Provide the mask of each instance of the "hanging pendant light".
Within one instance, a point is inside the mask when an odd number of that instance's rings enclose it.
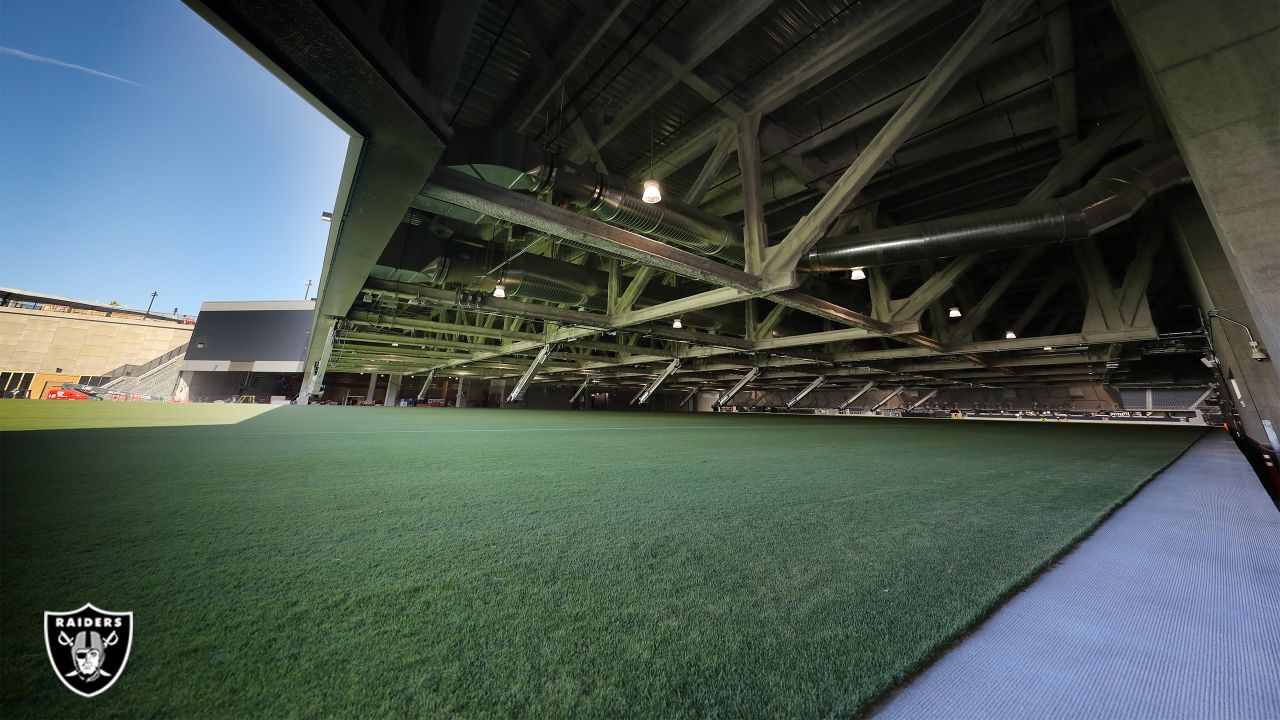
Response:
[[[851,280],[863,280],[867,278],[866,273],[864,267],[855,267],[851,269]]]
[[[1011,330],[1007,330],[1004,336],[1006,340],[1007,339],[1016,339],[1017,336],[1015,332]]]
[[[493,297],[498,298],[505,298],[506,296],[505,286],[502,282],[498,282],[495,286],[493,292]]]
[[[951,306],[948,311],[948,317],[953,318],[958,318],[962,317],[962,313],[959,307],[955,306]]]
[[[660,185],[657,180],[650,179],[645,181],[643,185],[642,201],[648,204],[655,204],[661,201],[662,197],[661,192]]]
[[[654,145],[653,122],[653,106],[650,104],[650,178],[644,181],[643,186],[642,201],[648,204],[655,204],[660,202],[662,198],[661,189],[658,180],[653,178],[653,165]]]
[[[675,318],[672,323],[672,327],[675,329],[681,329],[683,326],[680,318]]]

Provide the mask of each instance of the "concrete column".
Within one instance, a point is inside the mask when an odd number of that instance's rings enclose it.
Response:
[[[1183,155],[1246,305],[1257,324],[1259,340],[1272,354],[1280,354],[1280,216],[1280,52],[1280,4],[1272,0],[1233,0],[1224,3],[1199,0],[1112,0],[1151,88]],[[1274,375],[1280,376],[1275,362],[1266,364]]]
[[[184,371],[179,374],[172,399],[177,402],[186,402],[190,401],[190,392],[191,382],[194,375],[194,371]]]
[[[370,373],[370,381],[366,397],[366,402],[371,404],[374,400],[378,376],[378,373]]]
[[[464,378],[459,378],[458,382],[455,407],[462,408],[467,406],[467,395],[465,391],[466,381]]]
[[[506,389],[506,378],[490,380],[489,393],[491,397],[497,398],[499,407],[505,407]]]
[[[1204,312],[1217,311],[1252,328],[1259,328],[1256,318],[1245,305],[1245,299],[1211,224],[1193,191],[1182,188],[1170,196],[1171,220],[1174,242],[1188,274],[1189,286]],[[1251,359],[1246,331],[1233,324],[1211,318],[1207,326],[1219,360],[1223,379],[1234,378],[1243,396],[1237,400],[1234,387],[1220,388],[1238,407],[1244,432],[1257,442],[1269,442],[1262,420],[1270,420],[1274,427],[1280,428],[1280,381],[1275,372],[1276,357],[1262,364]]]
[[[397,373],[393,374],[389,374],[388,386],[383,405],[389,407],[395,407],[398,401],[398,395],[402,379],[402,374]]]

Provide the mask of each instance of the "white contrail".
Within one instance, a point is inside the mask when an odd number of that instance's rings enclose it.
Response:
[[[33,61],[46,63],[65,68],[75,70],[96,76],[121,82],[154,91],[153,87],[115,75],[77,64],[69,63],[4,46],[0,46],[1,53]]]

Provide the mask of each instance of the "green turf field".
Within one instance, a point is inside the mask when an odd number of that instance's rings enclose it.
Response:
[[[951,642],[1202,434],[1187,428],[766,416],[287,406],[225,425],[239,408],[8,401],[0,403],[0,423],[13,427],[98,426],[93,429],[0,432],[0,717],[648,717],[844,717],[858,714]],[[136,636],[126,672],[108,692],[88,701],[63,689],[44,654],[41,613],[79,608],[84,603],[135,613]]]

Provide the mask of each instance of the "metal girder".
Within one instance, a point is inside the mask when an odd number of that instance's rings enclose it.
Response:
[[[421,401],[425,399],[435,376],[436,370],[433,368],[428,371],[426,377],[417,395],[417,400]]]
[[[678,402],[677,407],[683,407],[691,401],[698,393],[700,388],[698,387],[694,387]]]
[[[864,395],[876,387],[875,382],[868,382],[858,390],[837,408],[839,410],[843,410],[847,408]]]
[[[552,350],[553,344],[549,343],[544,345],[534,360],[524,372],[507,398],[507,402],[515,402],[521,399],[525,393],[528,384],[535,374],[540,365],[545,362]]]
[[[572,405],[587,389],[592,379],[591,377],[586,377],[570,399],[569,403]]]
[[[690,79],[694,71],[701,63],[769,6],[773,0],[741,0],[727,5],[716,15],[710,18],[692,34],[687,53],[683,59],[661,63],[667,74],[667,78],[659,78],[648,87],[637,90],[632,99],[601,132],[597,146],[602,147],[615,138],[648,108],[667,94],[672,88],[683,82],[697,82]],[[695,199],[686,202],[696,203]]]
[[[551,60],[542,42],[545,33],[532,15],[535,11],[530,9],[532,3],[517,3],[513,10],[514,14],[513,18],[520,33],[521,38],[535,65],[541,68],[551,68]],[[570,127],[578,138],[580,147],[583,147],[600,168],[607,170],[594,141],[582,120],[581,113],[575,103],[566,105],[560,112],[574,111],[575,117],[570,123]],[[551,95],[551,90],[560,85],[592,46],[588,45],[575,60],[574,64],[566,68],[557,79],[548,92],[544,94],[520,128],[527,127],[529,119],[533,118]],[[628,5],[626,1],[617,3],[614,14],[619,14]],[[602,34],[607,27],[608,20],[605,25],[597,31]],[[481,3],[473,3],[477,8]]]
[[[785,403],[785,407],[789,409],[799,402],[808,395],[826,382],[826,377],[820,375],[788,401]]]
[[[732,287],[722,287],[694,295],[611,316],[608,323],[613,327],[623,327],[673,317],[679,318],[683,314],[740,301],[749,298],[751,294]]]
[[[780,244],[772,248],[764,267],[764,274],[779,284],[791,283],[798,261],[822,237],[833,221],[851,202],[927,114],[951,89],[959,78],[961,69],[973,53],[989,43],[992,38],[1029,0],[987,0],[978,16],[922,83],[916,89],[811,211],[788,234]]]
[[[891,390],[891,392],[868,409],[871,412],[875,412],[902,393],[906,389],[906,385],[900,385]]]
[[[700,204],[707,191],[723,167],[730,153],[734,152],[738,142],[738,133],[730,126],[725,126],[720,138],[694,183],[684,197],[684,203],[695,206]]]
[[[649,398],[671,375],[681,365],[681,360],[678,358],[671,360],[665,368],[659,373],[657,377],[637,394],[629,403],[633,405],[646,403]]]
[[[318,360],[314,361],[308,366],[297,400],[298,404],[305,405],[312,395],[318,394],[323,385],[324,376],[330,360],[337,330],[337,324],[335,319],[330,318],[316,324],[316,328],[323,328],[327,325],[324,342],[320,350]]]
[[[1023,199],[1021,203],[1034,203],[1052,198],[1077,181],[1090,169],[1096,166],[1111,149],[1140,128],[1145,115],[1139,112],[1128,112],[1118,116],[1104,127],[1096,131],[1083,141],[1064,152],[1060,160],[1049,172],[1045,179]]]
[[[741,174],[744,210],[743,238],[746,270],[751,273],[760,273],[769,247],[763,203],[759,133],[760,113],[750,113],[737,122],[737,135],[738,157]]]
[[[1022,249],[998,279],[992,283],[977,304],[966,310],[964,316],[954,329],[952,339],[968,339],[977,327],[983,322],[999,300],[1010,287],[1044,251],[1044,246],[1033,246]]]
[[[939,389],[933,389],[908,407],[906,409],[908,412],[913,410],[934,397],[939,393]]]
[[[939,9],[943,5],[935,0],[908,0],[887,5],[878,13],[862,22],[852,24],[845,33],[824,46],[815,48],[799,66],[785,65],[759,79],[743,92],[748,99],[740,105],[730,103],[736,95],[727,88],[711,86],[704,82],[704,87],[692,87],[734,120],[750,111],[766,115],[883,44]],[[671,146],[658,155],[654,163],[671,173],[708,150],[717,139],[720,129],[717,124],[709,124],[701,130]],[[780,151],[799,142],[790,132],[780,126],[771,124],[765,129],[763,143],[769,152]],[[786,155],[779,159],[794,172],[802,167],[795,157]]]
[[[538,115],[542,108],[553,96],[555,89],[562,86],[569,76],[610,29],[628,6],[630,0],[618,0],[607,17],[601,17],[609,7],[605,4],[597,4],[588,12],[582,15],[579,26],[584,30],[592,30],[592,36],[579,46],[569,42],[560,46],[560,55],[548,62],[552,65],[562,65],[554,80],[538,88],[531,88],[531,94],[535,92],[539,93],[537,101],[522,121],[516,125],[516,132],[524,132]],[[581,48],[572,59],[565,60],[565,56],[574,47]],[[517,106],[524,104],[522,100]]]
[[[447,168],[437,168],[421,191],[422,196],[467,208],[501,220],[525,226],[590,247],[606,254],[629,259],[686,277],[752,292],[759,292],[761,283],[758,277],[711,259],[600,221],[542,202],[535,198],[492,185]]]
[[[735,396],[750,382],[762,373],[760,367],[753,367],[728,391],[715,401],[714,407],[718,408],[723,406],[729,402]]]

